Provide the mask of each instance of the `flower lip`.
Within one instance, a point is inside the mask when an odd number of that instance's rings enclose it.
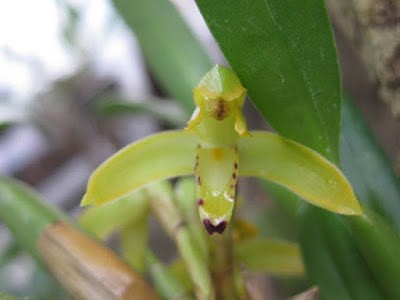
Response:
[[[217,225],[211,224],[213,223],[209,220],[211,219],[203,219],[203,223],[205,228],[209,235],[211,235],[215,232],[219,233],[217,234],[222,234],[224,231],[227,225],[227,223],[226,221],[222,221]]]
[[[228,117],[230,112],[230,106],[228,102],[221,98],[216,98],[218,99],[206,101],[207,105],[207,107],[206,105],[209,114],[215,119],[220,121]]]

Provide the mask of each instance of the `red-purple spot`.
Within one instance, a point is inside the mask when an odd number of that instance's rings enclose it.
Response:
[[[200,187],[201,184],[201,180],[199,175],[197,178],[197,182]]]
[[[201,206],[205,203],[204,202],[202,198],[199,198],[198,201],[198,205]]]
[[[220,222],[218,225],[213,225],[209,219],[203,219],[203,223],[205,228],[209,235],[211,235],[215,232],[219,233],[217,234],[222,234],[225,229],[227,225],[227,222],[225,221]]]

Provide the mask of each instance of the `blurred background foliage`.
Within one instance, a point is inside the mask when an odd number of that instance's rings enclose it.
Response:
[[[0,3],[0,174],[17,178],[33,186],[47,200],[76,217],[83,211],[79,206],[89,175],[99,163],[123,146],[153,132],[183,126],[193,108],[190,86],[195,86],[200,78],[216,63],[227,64],[194,1],[167,0],[149,1],[111,1],[47,0],[38,2],[12,1]],[[400,124],[376,95],[375,87],[369,82],[364,65],[340,32],[335,31],[344,88],[355,102],[355,106],[345,96],[340,143],[341,166],[352,183],[361,202],[378,212],[399,232],[400,213],[395,207],[400,203],[397,179],[400,171]],[[335,260],[334,247],[349,254],[348,259],[367,268],[359,253],[352,252],[356,245],[349,231],[358,229],[356,222],[347,226],[343,220],[333,221],[341,224],[340,228],[333,226],[315,211],[306,212],[297,206],[297,198],[276,186],[266,183],[268,192],[255,180],[243,179],[240,184],[240,192],[246,200],[241,204],[240,215],[258,225],[260,236],[298,242],[308,240],[311,248],[325,247],[326,253]],[[69,299],[67,295],[50,276],[16,245],[12,237],[4,226],[0,225],[0,290],[20,296],[30,296],[36,299]],[[260,273],[255,275],[265,294],[274,299],[282,299],[306,289],[312,281],[323,285],[336,281],[328,276],[316,278],[318,272],[329,272],[319,267],[330,258],[316,256],[306,248],[304,253],[312,256],[316,265],[305,263],[310,272],[310,278],[278,278]],[[168,239],[154,220],[150,219],[150,246],[164,262],[171,263],[176,259],[176,253],[172,242]],[[244,110],[251,129],[271,128],[248,100]],[[322,232],[312,223],[297,218],[299,210],[326,223]],[[338,233],[336,244],[334,237],[321,246],[317,237],[327,232]],[[118,237],[112,234],[108,239],[110,247],[118,250]],[[351,280],[356,275],[339,269],[339,278]],[[361,299],[362,295],[351,294],[354,289],[346,287],[351,295],[349,299]],[[364,238],[359,249],[373,247]],[[327,293],[333,300],[336,292],[327,287]],[[340,235],[346,236],[346,241],[341,240]],[[229,61],[238,68],[237,62]],[[157,258],[150,256],[151,262]]]

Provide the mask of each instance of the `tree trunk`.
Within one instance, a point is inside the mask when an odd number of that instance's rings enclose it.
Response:
[[[371,80],[376,84],[379,97],[389,104],[393,113],[396,117],[400,117],[400,1],[396,0],[325,0],[331,18],[335,26],[349,39],[353,46],[359,53],[363,61],[366,64]]]

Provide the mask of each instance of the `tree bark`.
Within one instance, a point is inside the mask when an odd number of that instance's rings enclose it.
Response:
[[[328,9],[329,14],[335,26],[349,39],[353,46],[359,53],[363,61],[366,65],[371,79],[377,86],[377,91],[382,100],[389,104],[393,113],[396,117],[400,117],[400,1],[396,0],[326,0],[326,4]]]

